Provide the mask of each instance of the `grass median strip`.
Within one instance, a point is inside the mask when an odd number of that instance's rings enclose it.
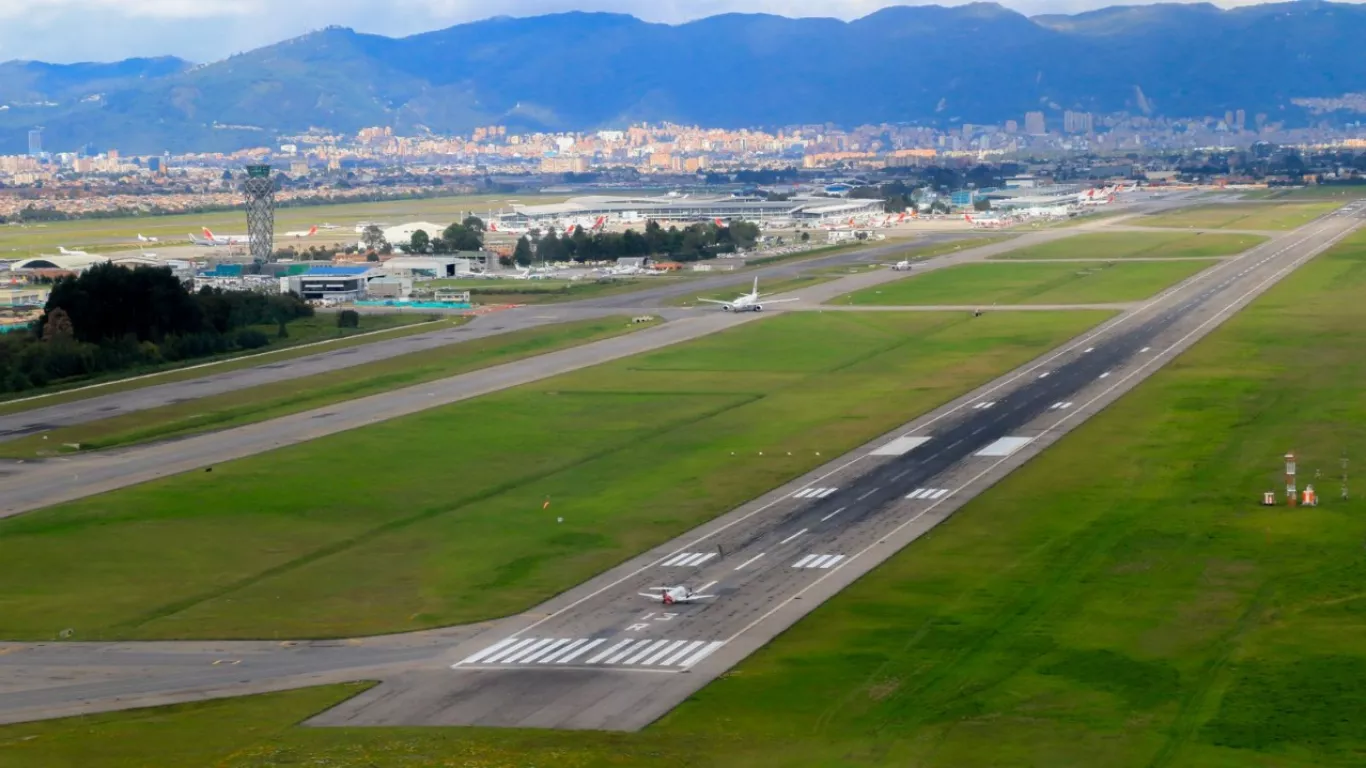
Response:
[[[1125,262],[1063,263],[973,263],[927,272],[836,298],[828,303],[879,306],[1027,304],[1079,304],[1135,301],[1151,296],[1214,265],[1213,261]]]
[[[78,445],[80,450],[101,450],[244,425],[435,380],[607,338],[649,326],[632,324],[626,317],[609,317],[521,330],[425,350],[326,373],[211,396],[32,435],[0,445],[0,457],[28,458],[56,453],[58,446]]]
[[[188,361],[160,371],[136,370],[97,379],[71,383],[65,387],[48,387],[42,392],[13,393],[16,400],[0,403],[0,414],[8,414],[161,384],[185,380],[289,360],[329,351],[389,340],[454,327],[469,322],[465,317],[437,318],[429,315],[405,314],[367,314],[362,317],[361,328],[347,331],[337,330],[335,314],[319,314],[313,318],[290,323],[290,346],[266,351],[206,360]],[[276,329],[271,325],[267,330],[273,335]]]
[[[1177,232],[1114,232],[1110,233],[1087,233],[1030,247],[1013,250],[995,257],[1000,260],[1024,259],[1085,260],[1101,260],[1135,258],[1181,258],[1216,257],[1233,255],[1265,242],[1266,238],[1252,235],[1232,234],[1192,234]]]
[[[1136,225],[1148,227],[1219,229],[1272,230],[1287,231],[1296,229],[1313,220],[1338,208],[1343,203],[1335,202],[1302,202],[1264,203],[1224,203],[1204,205],[1153,216],[1144,216],[1131,221]]]
[[[1111,315],[1095,311],[968,319],[957,313],[795,313],[766,319],[705,338],[215,467],[0,521],[0,638],[49,638],[70,627],[74,638],[319,637],[398,631],[488,618],[521,610],[722,513],[1024,362]]]

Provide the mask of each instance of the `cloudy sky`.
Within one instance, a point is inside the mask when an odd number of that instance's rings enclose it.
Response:
[[[171,54],[202,63],[334,24],[387,35],[411,34],[495,15],[524,16],[571,10],[626,12],[648,20],[672,23],[727,12],[766,12],[792,16],[860,17],[884,6],[909,3],[895,0],[0,0],[0,60],[29,59],[61,62],[103,60]],[[1025,13],[1068,12],[1121,3],[1115,0],[1004,0],[1003,4]],[[1244,4],[1252,0],[1221,0],[1220,5]],[[942,4],[958,4],[958,0],[938,0]],[[1124,5],[1144,0],[1125,0]]]

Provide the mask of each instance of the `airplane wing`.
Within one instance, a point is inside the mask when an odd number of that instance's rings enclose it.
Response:
[[[729,301],[707,299],[699,297],[697,301],[714,304],[723,305],[729,305],[733,303]]]
[[[772,299],[772,300],[759,297],[763,304],[770,304],[791,302],[800,301],[800,298]]]

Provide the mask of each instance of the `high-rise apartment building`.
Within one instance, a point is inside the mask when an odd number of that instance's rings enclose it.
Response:
[[[1080,112],[1066,111],[1064,114],[1064,132],[1071,134],[1088,134],[1093,132],[1093,117],[1091,113],[1087,112]]]
[[[1026,112],[1025,119],[1025,133],[1032,135],[1044,135],[1046,132],[1044,113],[1040,111]]]
[[[28,153],[30,157],[38,157],[42,155],[42,140],[43,128],[36,128],[28,131]]]

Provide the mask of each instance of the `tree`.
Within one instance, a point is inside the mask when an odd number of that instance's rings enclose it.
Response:
[[[385,243],[385,239],[381,229],[376,225],[369,225],[363,230],[362,237],[363,244],[369,249],[375,250],[381,248]]]
[[[430,236],[423,230],[418,229],[412,234],[409,246],[406,250],[410,253],[421,254],[427,253],[431,244]]]
[[[74,331],[72,322],[68,314],[60,308],[56,308],[49,316],[43,330],[42,338],[44,342],[65,341],[74,339]]]
[[[802,232],[800,237],[801,243],[805,243],[809,242],[810,238],[810,234],[807,232]]]
[[[481,231],[473,229],[462,224],[453,224],[442,233],[442,239],[452,252],[469,251],[478,251],[483,249],[483,240]]]
[[[368,252],[366,256],[366,262],[380,262],[380,255],[373,250]]]
[[[360,322],[360,316],[357,311],[348,309],[340,312],[337,317],[337,326],[341,329],[352,329],[359,328]]]
[[[465,218],[462,222],[462,226],[470,230],[481,234],[487,232],[485,223],[481,218],[472,215]]]
[[[512,258],[512,260],[519,266],[524,267],[528,266],[532,263],[533,253],[529,239],[524,236],[518,239]]]

